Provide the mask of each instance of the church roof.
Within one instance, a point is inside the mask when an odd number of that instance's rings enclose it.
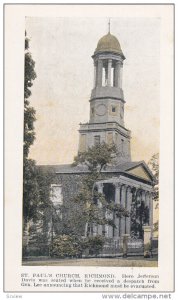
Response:
[[[154,176],[151,171],[148,167],[144,161],[138,161],[136,162],[127,162],[121,163],[117,165],[112,166],[114,165],[107,166],[107,168],[101,172],[106,173],[124,173],[128,175],[133,176],[139,177],[139,173],[135,172],[132,171],[141,166],[146,173],[147,173],[149,181],[154,181]],[[44,166],[41,165],[38,167],[46,169],[51,170],[57,174],[75,174],[88,173],[88,169],[87,166],[81,165],[75,166],[75,167],[70,164],[63,164],[59,165],[48,165]]]
[[[117,38],[109,32],[109,33],[103,36],[98,42],[97,47],[94,53],[95,54],[102,52],[114,52],[123,56],[124,56],[122,51],[121,48],[120,44]]]

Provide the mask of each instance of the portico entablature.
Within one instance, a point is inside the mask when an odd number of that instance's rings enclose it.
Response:
[[[102,184],[101,183],[105,184],[103,183],[108,183],[116,185],[117,184],[124,185],[132,187],[135,187],[137,189],[142,189],[148,192],[153,192],[153,187],[147,184],[143,183],[141,183],[133,179],[128,178],[122,175],[118,177],[113,177],[109,179],[99,181],[99,182],[96,182],[96,186],[98,183]]]

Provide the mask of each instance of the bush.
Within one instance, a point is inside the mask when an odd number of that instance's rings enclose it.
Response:
[[[58,235],[60,236],[56,236],[53,240],[53,242],[50,247],[50,255],[53,257],[65,258],[66,257],[81,257],[82,253],[82,244],[80,240],[76,237],[71,235]]]
[[[86,248],[88,248],[89,252],[90,255],[94,255],[96,256],[102,251],[105,241],[103,237],[98,235],[99,236],[90,237],[89,236],[87,240],[86,241]]]

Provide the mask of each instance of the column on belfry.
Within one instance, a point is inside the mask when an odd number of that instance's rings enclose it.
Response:
[[[103,194],[103,183],[97,183],[98,193],[99,193]],[[97,231],[98,235],[102,235],[103,227],[103,225],[99,225],[97,226],[98,230]],[[102,204],[99,200],[98,202],[98,206],[102,211]]]
[[[114,71],[114,86],[117,87],[119,86],[119,63],[118,60],[115,64]]]
[[[111,86],[111,71],[112,63],[112,59],[108,59],[108,86]]]
[[[115,186],[115,202],[116,204],[120,204],[120,199],[121,185],[118,183],[116,183]],[[119,238],[119,217],[115,216],[115,224],[116,228],[114,230],[114,236],[115,238]]]
[[[122,88],[122,76],[123,70],[123,66],[124,65],[120,64],[119,75],[119,87]]]
[[[126,193],[127,201],[126,200],[127,205],[126,208],[129,213],[129,216],[127,217],[126,218],[126,234],[129,234],[130,236],[131,226],[131,215],[130,215],[131,213],[132,196],[131,188],[129,186],[127,189],[127,195]]]
[[[121,206],[125,208],[126,198],[126,186],[124,185],[122,185],[121,192],[121,197],[120,202]],[[120,222],[120,236],[122,237],[123,234],[125,234],[125,218],[126,217],[122,216]]]
[[[100,58],[97,63],[97,67],[96,71],[97,69],[96,76],[96,86],[102,86],[102,76],[103,62]]]

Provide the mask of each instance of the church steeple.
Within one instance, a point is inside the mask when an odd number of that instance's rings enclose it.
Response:
[[[98,41],[97,47],[92,57],[94,61],[94,87],[92,91],[90,100],[91,104],[90,122],[111,121],[115,121],[124,126],[124,97],[122,87],[122,72],[123,62],[125,58],[121,49],[120,43],[116,37],[109,32]],[[106,105],[107,110],[107,114],[105,114],[105,118],[97,117],[97,104],[99,99],[103,99],[103,105]],[[112,102],[113,109],[112,107],[110,102]],[[110,24],[108,29],[110,30]],[[96,111],[96,114],[93,112]]]
[[[110,33],[110,20],[108,23],[108,33],[105,35],[98,41],[97,46],[92,57],[94,62],[94,86],[91,93],[90,102],[90,118],[89,123],[80,125],[80,131],[79,151],[83,151],[97,143],[105,142],[110,144],[115,143],[120,153],[118,157],[118,162],[130,160],[130,131],[124,127],[124,106],[125,102],[122,87],[122,69],[125,58],[118,40],[115,36]]]

